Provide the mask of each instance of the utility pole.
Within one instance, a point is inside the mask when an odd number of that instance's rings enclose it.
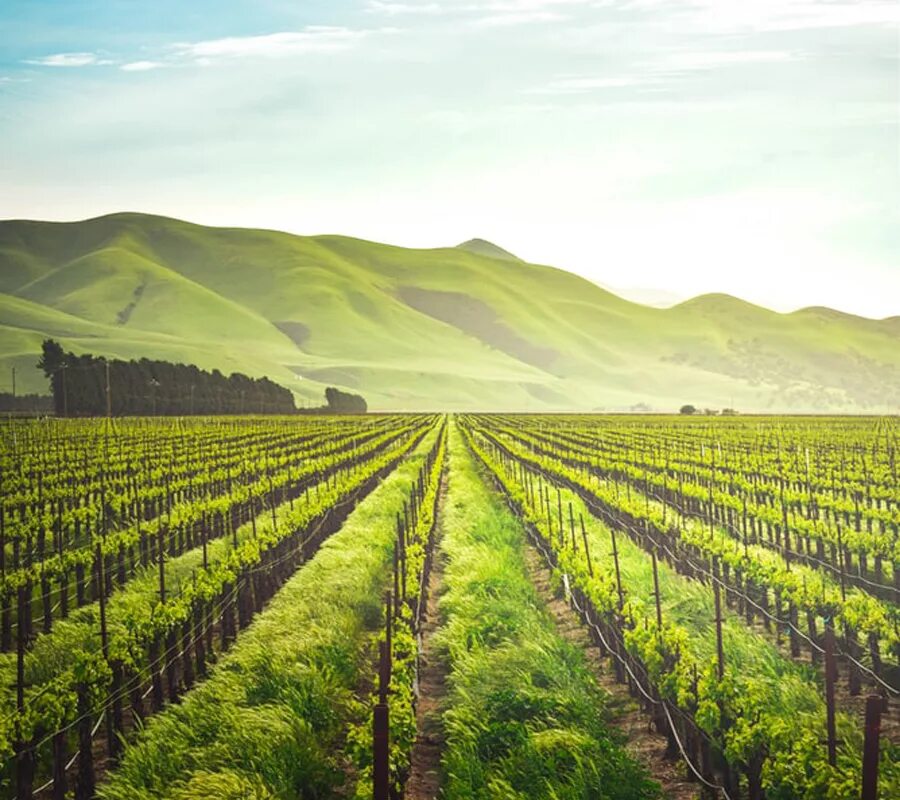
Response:
[[[63,363],[62,370],[62,380],[63,402],[63,416],[68,417],[67,397],[67,366]]]
[[[15,398],[16,396],[16,368],[14,365],[11,369],[12,377],[12,397]]]
[[[110,370],[109,361],[105,359],[106,388],[106,403],[107,411],[106,416],[111,418],[111,401],[110,378]]]

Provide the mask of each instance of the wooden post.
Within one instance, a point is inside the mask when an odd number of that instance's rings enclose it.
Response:
[[[160,711],[164,704],[163,689],[162,684],[160,660],[159,635],[156,633],[150,643],[148,656],[152,690],[151,695],[151,705],[154,712]],[[223,646],[226,636],[226,622],[223,617],[222,631],[223,633]]]
[[[836,766],[836,746],[837,748],[835,717],[835,698],[834,693],[836,677],[836,667],[834,653],[834,631],[832,623],[829,619],[826,623],[825,636],[825,656],[825,682],[826,716],[828,759],[831,766]]]
[[[79,719],[77,727],[79,747],[78,756],[78,774],[75,789],[75,800],[92,800],[95,793],[95,778],[92,748],[92,729],[93,717],[91,713],[87,686],[81,684],[78,688],[78,699],[77,708]]]
[[[165,559],[163,526],[160,524],[158,531],[158,548],[159,570],[159,594],[161,603],[166,603],[165,580]]]
[[[583,519],[583,515],[579,514],[583,541],[587,563],[588,571],[590,576],[594,578],[594,573],[590,555],[587,535]]]
[[[714,575],[713,585],[714,591],[715,617],[717,644],[717,674],[720,681],[724,678],[724,655],[722,631],[722,619],[720,589],[718,581],[718,576]]]
[[[393,600],[391,591],[390,590],[385,593],[385,631],[387,647],[389,652],[391,651],[392,641],[392,618]]]
[[[619,611],[621,612],[624,606],[624,596],[621,579],[616,538],[614,529],[610,526],[610,531],[615,571],[619,601]]]
[[[561,501],[561,490],[559,486],[557,486],[557,500],[558,514],[559,536],[560,548],[564,547],[563,519]]]
[[[570,526],[571,538],[573,553],[577,552],[574,518],[572,504],[570,500],[568,503],[568,507]]]
[[[202,556],[203,570],[208,572],[208,532],[205,524],[201,528]]]
[[[11,598],[10,594],[5,594],[0,600],[0,636],[0,652],[8,652],[11,648],[11,640],[12,615],[10,604]],[[5,578],[6,570],[6,547],[4,511],[0,503],[0,578]]]
[[[867,698],[865,716],[865,733],[863,755],[861,800],[877,800],[880,724],[883,705],[883,699],[878,695],[873,694]]]
[[[29,581],[26,585],[19,587],[17,601],[17,653],[16,702],[17,714],[19,721],[16,726],[17,738],[14,749],[16,754],[15,766],[16,780],[16,798],[32,798],[32,791],[33,755],[28,743],[22,739],[21,722],[24,717],[25,708],[24,703],[24,686],[25,682],[24,667],[26,645],[25,624],[25,606],[31,589]]]
[[[400,570],[398,548],[396,541],[393,550],[392,566],[393,572],[393,585],[394,611],[388,613],[399,613],[400,601],[400,580],[399,576]]]
[[[52,784],[52,796],[53,800],[65,800],[68,790],[66,772],[67,755],[66,740],[67,733],[64,729],[63,731],[57,731],[53,736],[52,745],[53,749]]]
[[[661,601],[659,588],[658,569],[658,563],[656,550],[651,550],[654,587],[654,594],[656,609],[658,629],[661,631],[662,627]]]
[[[389,745],[389,710],[387,702],[391,668],[390,659],[390,647],[388,641],[381,641],[379,652],[379,698],[373,712],[373,800],[389,800],[390,794]]]
[[[842,601],[846,602],[846,590],[844,564],[844,551],[842,539],[842,535],[840,523],[838,523],[837,526],[838,552],[838,562],[842,600]]]

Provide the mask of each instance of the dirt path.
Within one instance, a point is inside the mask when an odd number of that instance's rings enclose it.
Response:
[[[416,710],[417,738],[412,750],[410,772],[406,785],[405,800],[432,800],[438,796],[441,783],[440,764],[444,743],[441,714],[446,692],[447,664],[441,659],[434,642],[434,634],[439,626],[438,603],[443,583],[445,556],[439,545],[443,534],[443,506],[446,498],[448,474],[445,470],[439,493],[435,533],[435,553],[427,588],[427,601],[421,625],[421,650],[419,679],[419,693]]]
[[[665,797],[674,800],[695,800],[699,795],[698,785],[683,778],[685,769],[680,761],[671,761],[665,758],[666,737],[651,730],[649,718],[641,713],[639,705],[629,694],[626,686],[616,683],[612,670],[604,661],[578,616],[552,589],[549,571],[540,555],[532,545],[527,544],[525,554],[529,576],[556,623],[558,633],[567,641],[581,649],[585,654],[589,667],[599,683],[610,696],[610,708],[614,716],[613,723],[627,738],[626,749],[645,766],[653,779],[660,783]]]

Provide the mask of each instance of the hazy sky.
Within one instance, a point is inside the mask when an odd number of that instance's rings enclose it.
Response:
[[[433,0],[398,2],[370,0],[154,0],[1,0],[0,5],[0,217],[76,219],[122,210],[149,211],[205,223],[272,227],[302,233],[336,232],[412,246],[450,245],[474,236],[486,237],[529,260],[569,268],[604,284],[672,290],[682,296],[721,290],[782,310],[824,304],[875,317],[900,314],[900,9],[897,0]]]

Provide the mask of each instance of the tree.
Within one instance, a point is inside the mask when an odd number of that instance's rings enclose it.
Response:
[[[217,370],[206,372],[194,366],[145,359],[126,361],[83,354],[79,356],[64,351],[58,343],[48,340],[43,343],[43,355],[38,365],[50,379],[56,413],[83,416],[106,414],[106,386],[108,373],[113,414],[150,414],[154,415],[228,413],[294,413],[296,409],[292,392],[266,378],[254,379],[237,372],[227,377]]]
[[[359,395],[343,392],[334,387],[327,387],[325,393],[328,413],[348,413],[359,414],[366,413],[367,409],[367,404],[363,397]]]
[[[680,414],[685,415],[692,415],[697,413],[697,408],[693,405],[687,404],[680,407]]]
[[[67,365],[66,355],[59,343],[51,339],[45,339],[42,344],[42,355],[37,365],[50,380],[50,385],[55,413],[60,416],[65,415],[67,410],[65,376],[64,371]]]

